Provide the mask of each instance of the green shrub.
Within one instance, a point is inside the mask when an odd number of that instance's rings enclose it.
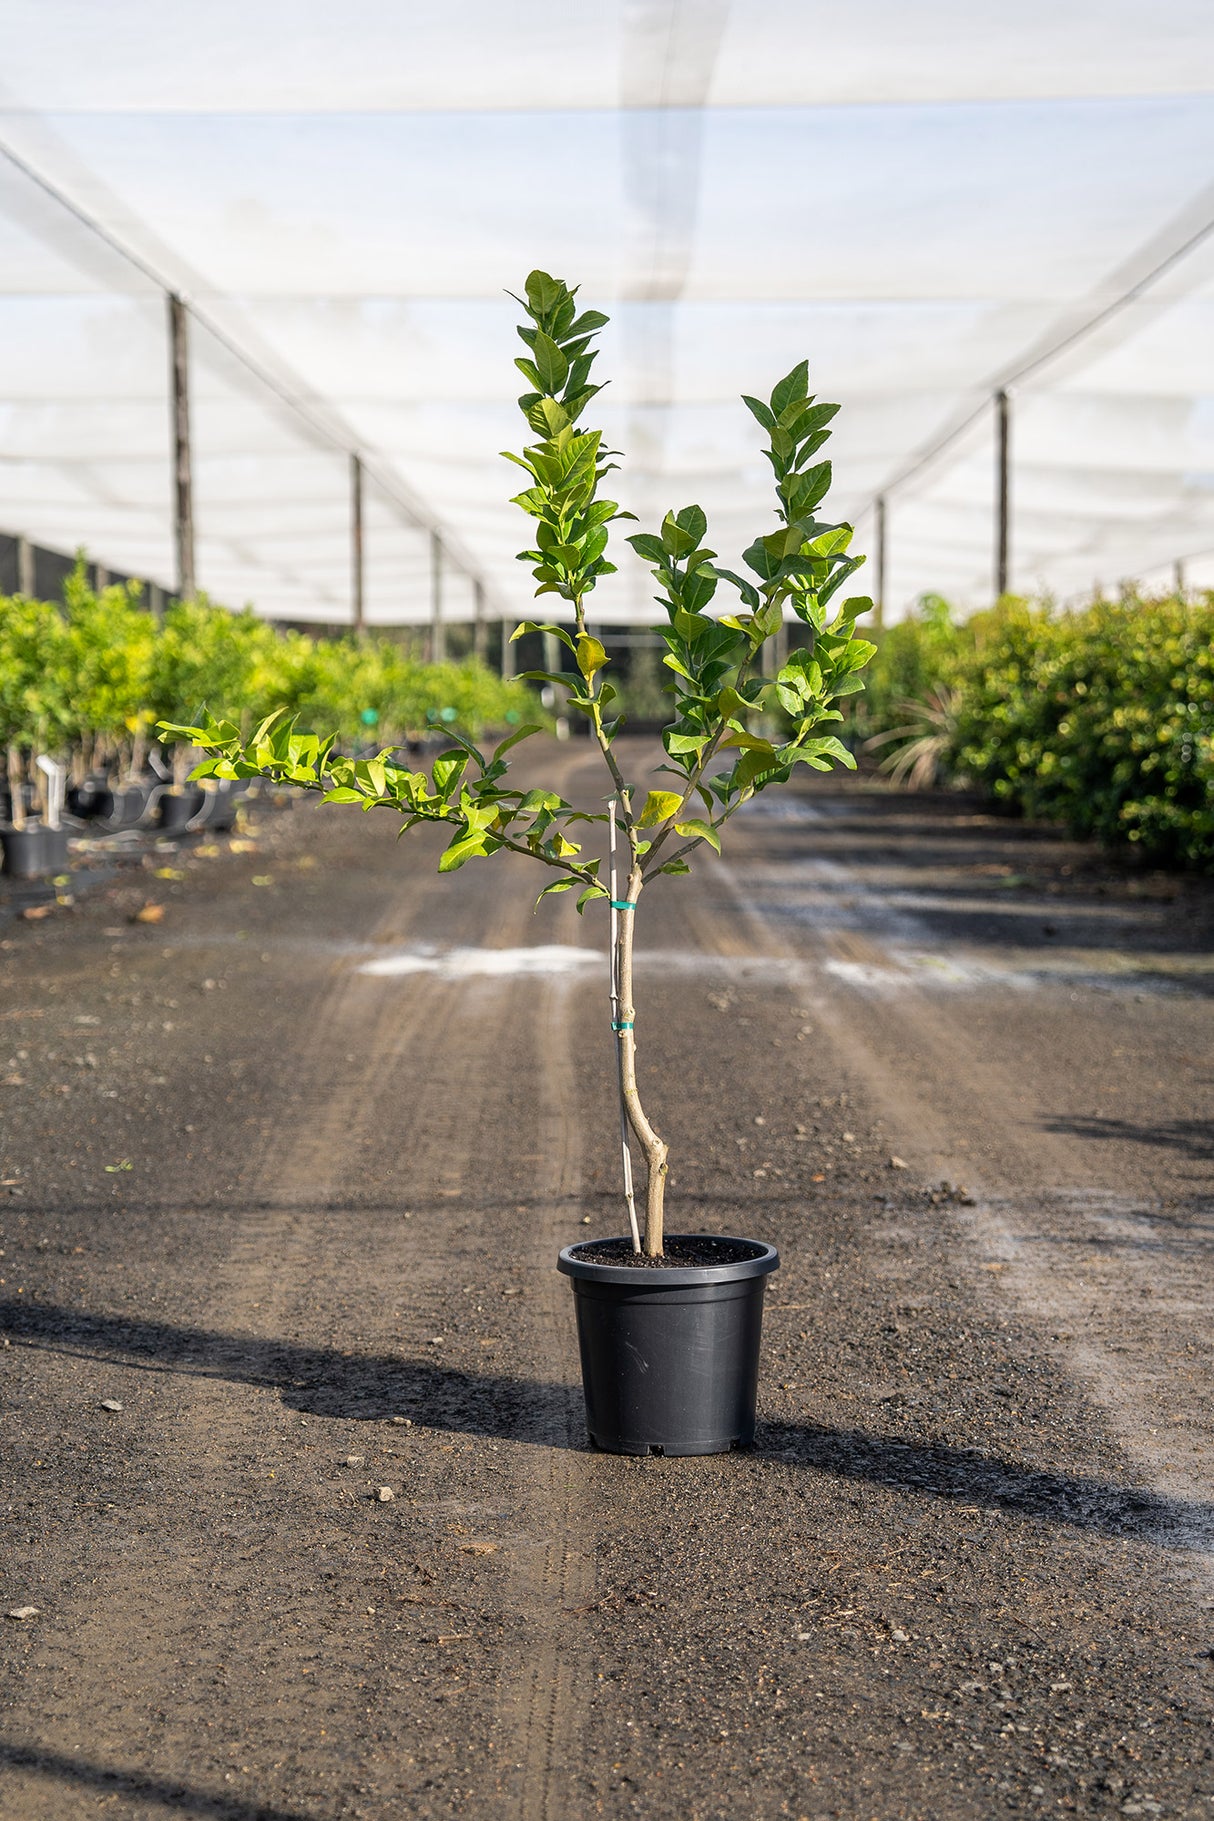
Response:
[[[947,693],[953,711],[941,761],[953,779],[974,782],[995,799],[1028,815],[1062,822],[1077,833],[1133,846],[1152,861],[1214,871],[1214,595],[1196,603],[1169,596],[1100,603],[1065,612],[1010,596],[959,625],[933,601],[884,635],[875,661],[864,733],[879,736],[909,720],[908,704],[927,704],[934,691]]]
[[[1031,815],[1064,822],[1076,832],[1109,841],[1129,841],[1154,860],[1214,870],[1214,598],[1194,605],[1171,597],[1099,603],[1083,611],[1055,615],[1022,602],[1007,602],[971,623],[975,641],[966,663],[954,765],[996,796]]]
[[[62,606],[19,597],[0,597],[0,764],[14,789],[26,778],[41,783],[35,760],[39,753],[64,759],[78,782],[92,767],[140,768],[155,721],[190,721],[204,704],[247,731],[282,704],[334,727],[344,745],[397,743],[424,732],[435,721],[455,721],[473,733],[545,719],[525,682],[503,680],[475,660],[436,666],[417,663],[389,638],[372,636],[320,642],[300,633],[280,633],[248,611],[235,615],[200,598],[171,605],[159,625],[143,607],[138,584],[91,589],[82,563],[66,583]],[[189,767],[185,748],[173,756],[181,779]]]

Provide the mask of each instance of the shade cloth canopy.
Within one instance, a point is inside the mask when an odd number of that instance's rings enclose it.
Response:
[[[530,578],[514,556],[528,536],[500,450],[520,443],[512,290],[535,265],[583,285],[583,301],[607,309],[600,420],[624,460],[618,495],[646,523],[694,499],[708,511],[714,547],[730,560],[769,522],[768,479],[739,392],[766,390],[804,354],[820,394],[839,401],[831,505],[872,549],[874,499],[887,498],[887,607],[894,616],[926,588],[978,605],[994,588],[995,392],[1008,387],[1012,422],[1011,584],[1068,596],[1127,578],[1214,585],[1214,20],[1207,0],[1025,0],[1016,10],[957,0],[858,0],[834,9],[796,0],[346,0],[214,0],[205,10],[167,0],[8,0],[0,94],[0,528],[172,583],[173,546],[165,289],[189,304],[198,581],[214,598],[279,617],[341,621],[351,614],[349,455],[364,456],[367,620],[421,622],[431,614],[433,532],[442,538],[445,616],[493,615],[526,612]],[[647,576],[626,550],[592,605],[595,619],[631,623],[654,616]]]

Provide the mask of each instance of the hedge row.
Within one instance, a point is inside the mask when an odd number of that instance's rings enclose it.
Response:
[[[171,606],[159,623],[140,605],[137,587],[110,587],[97,594],[79,572],[67,582],[62,606],[18,597],[0,597],[0,745],[18,753],[66,754],[90,762],[129,759],[160,719],[191,722],[204,702],[216,713],[248,726],[284,703],[310,725],[337,732],[345,743],[373,740],[383,746],[421,732],[435,715],[470,730],[535,718],[536,700],[525,684],[504,681],[477,662],[428,666],[413,661],[389,640],[369,637],[322,641],[294,632],[280,633],[250,613],[233,614],[196,600]]]
[[[923,736],[934,737],[946,773],[1031,816],[1063,822],[1077,833],[1132,844],[1152,861],[1214,871],[1214,594],[1197,601],[1168,597],[1100,601],[1082,610],[1064,612],[1012,597],[958,625],[940,600],[929,596],[917,614],[884,635],[867,692],[864,733],[920,723]]]

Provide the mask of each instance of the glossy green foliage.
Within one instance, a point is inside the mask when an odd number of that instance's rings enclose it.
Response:
[[[667,514],[659,531],[630,536],[632,547],[652,568],[666,615],[664,664],[674,677],[674,715],[664,738],[669,764],[703,800],[713,832],[738,803],[770,783],[787,780],[796,764],[822,770],[855,761],[835,733],[822,731],[843,719],[838,702],[863,688],[860,673],[873,656],[875,646],[856,636],[856,621],[873,603],[853,596],[832,614],[829,602],[864,560],[848,554],[853,528],[817,517],[831,480],[830,462],[816,460],[838,406],[818,402],[808,390],[808,365],[803,361],[775,386],[767,402],[747,396],[743,401],[767,434],[766,456],[775,475],[778,528],[755,539],[742,557],[754,580],[721,566],[709,545],[706,515],[697,505]],[[788,609],[808,627],[808,643],[791,653],[773,678],[761,674],[760,653],[780,633]],[[787,736],[772,740],[753,728],[774,713]],[[723,612],[718,596],[722,583],[740,599]],[[726,768],[717,763],[719,754],[732,760]]]
[[[61,614],[49,604],[20,597],[0,597],[0,745],[50,753],[67,744],[72,726],[73,654],[69,631]]]
[[[957,704],[947,761],[952,776],[969,780],[1025,814],[1063,822],[1077,833],[1130,844],[1155,861],[1214,871],[1214,595],[1200,601],[1163,597],[1099,602],[1085,609],[1062,613],[1011,596],[958,626],[934,607],[891,629],[882,639],[873,707],[880,712],[886,679],[898,675],[904,695],[924,700],[936,684],[949,688]],[[891,717],[900,712],[891,691]]]
[[[633,515],[621,512],[616,502],[598,497],[599,485],[615,464],[606,459],[601,432],[577,427],[580,414],[602,388],[589,380],[597,352],[591,344],[609,318],[597,311],[578,312],[575,288],[536,270],[529,275],[521,302],[529,320],[516,331],[530,352],[515,363],[533,388],[518,400],[528,426],[541,439],[518,453],[503,452],[506,458],[526,470],[534,483],[512,501],[536,522],[536,546],[519,553],[519,560],[531,563],[537,596],[553,593],[573,603],[581,600],[603,575],[614,573],[615,566],[607,560],[608,524],[614,519]]]
[[[972,623],[973,648],[964,670],[956,756],[957,769],[1030,815],[1063,821],[1078,833],[1129,842],[1154,859],[1214,871],[1214,597],[1199,605],[1172,598],[1099,603],[1082,612],[1057,615],[1010,599]]]
[[[909,615],[881,632],[862,696],[856,698],[855,724],[862,735],[886,733],[905,724],[910,706],[926,703],[933,692],[950,689],[959,681],[960,668],[972,641],[963,626],[958,624],[948,602],[935,593],[922,596]]]
[[[147,723],[156,626],[141,602],[139,584],[113,585],[94,592],[79,567],[65,584],[63,615],[66,626],[65,732],[72,745],[99,735],[118,743],[137,730],[141,717]]]
[[[606,821],[606,815],[579,812],[557,793],[543,789],[519,790],[508,786],[506,754],[514,744],[540,729],[536,723],[519,726],[488,754],[459,733],[451,733],[452,744],[431,759],[429,772],[404,766],[389,747],[366,760],[338,755],[335,734],[324,737],[298,730],[296,716],[278,709],[246,738],[235,724],[206,713],[194,724],[160,724],[166,739],[184,740],[208,754],[191,775],[229,779],[265,777],[321,793],[326,802],[356,804],[365,811],[387,807],[403,817],[402,831],[422,823],[446,824],[451,838],[438,866],[441,872],[458,870],[470,859],[505,850],[527,854],[554,869],[559,875],[540,896],[580,887],[584,902],[605,894],[597,879],[598,859],[585,861],[570,831],[575,824]]]
[[[717,566],[699,506],[668,514],[659,532],[629,539],[659,580],[671,704],[664,745],[677,788],[642,792],[621,774],[612,746],[620,723],[607,652],[585,625],[585,597],[614,567],[607,558],[609,525],[627,514],[599,491],[611,468],[600,434],[579,421],[600,388],[591,382],[595,337],[608,319],[597,311],[578,312],[576,288],[536,270],[526,280],[519,366],[531,388],[518,402],[535,442],[505,458],[526,470],[532,483],[514,502],[535,522],[535,546],[520,554],[532,567],[537,596],[555,595],[571,604],[566,623],[527,620],[513,636],[539,632],[568,650],[571,668],[525,673],[565,693],[565,706],[587,718],[605,760],[626,839],[629,873],[687,872],[686,854],[703,842],[719,851],[721,825],[749,796],[803,764],[821,770],[855,761],[830,727],[843,718],[836,704],[858,690],[874,646],[855,636],[856,620],[872,603],[853,598],[832,613],[828,603],[862,560],[848,555],[852,528],[816,517],[830,482],[830,464],[814,460],[837,408],[810,396],[805,362],[775,386],[769,401],[745,400],[765,430],[776,489],[778,531],[758,538],[744,555],[755,581]],[[299,733],[290,709],[316,710],[297,692],[247,740],[233,722],[175,720],[165,734],[190,740],[210,753],[200,775],[267,775],[323,792],[330,801],[396,809],[407,826],[440,821],[451,831],[441,871],[502,850],[530,854],[557,873],[542,895],[578,889],[578,908],[607,894],[570,830],[607,817],[577,813],[557,792],[508,787],[506,752],[537,727],[524,727],[487,757],[463,735],[424,772],[401,767],[387,748],[370,762],[336,757],[335,737]],[[767,677],[759,655],[783,628],[786,609],[805,623],[810,641]],[[774,742],[752,728],[777,714],[789,737]],[[334,714],[315,713],[316,722],[341,730]],[[726,612],[714,598],[724,583]]]
[[[476,662],[430,666],[416,661],[384,637],[319,641],[298,633],[281,633],[249,612],[234,614],[199,600],[173,604],[159,624],[144,608],[137,585],[111,586],[98,593],[88,585],[82,566],[66,582],[63,605],[0,596],[0,742],[54,753],[98,739],[121,743],[159,719],[181,723],[193,717],[202,702],[246,728],[281,704],[335,730],[348,744],[365,739],[369,712],[381,739],[420,734],[437,718],[453,719],[475,734],[484,726],[501,728],[537,715],[534,694],[520,681],[504,681]]]

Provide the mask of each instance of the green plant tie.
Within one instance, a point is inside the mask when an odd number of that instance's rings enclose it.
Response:
[[[610,907],[615,910],[621,911],[628,910],[635,910],[636,906],[636,901],[617,900],[613,899],[610,902]]]
[[[612,1030],[617,1033],[634,1028],[634,1022],[630,1020],[626,1021],[612,1020]]]

